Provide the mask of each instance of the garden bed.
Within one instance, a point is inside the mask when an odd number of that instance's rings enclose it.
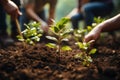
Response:
[[[102,41],[98,41],[95,45],[96,48],[98,49],[95,55],[92,56],[93,60],[93,63],[88,67],[84,67],[79,60],[73,58],[73,57],[76,53],[80,52],[79,48],[75,47],[73,43],[75,42],[73,41],[72,40],[69,44],[72,48],[73,49],[72,51],[62,52],[60,58],[58,54],[55,54],[55,50],[53,49],[51,49],[45,46],[44,42],[38,43],[34,46],[32,46],[28,45],[25,49],[22,44],[23,43],[17,42],[14,45],[6,47],[7,48],[0,48],[0,80],[120,80],[120,40],[119,36],[118,38],[109,36],[106,38],[102,39]]]

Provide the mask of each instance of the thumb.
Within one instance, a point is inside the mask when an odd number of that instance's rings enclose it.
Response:
[[[17,12],[19,16],[22,15],[22,14],[18,9]]]

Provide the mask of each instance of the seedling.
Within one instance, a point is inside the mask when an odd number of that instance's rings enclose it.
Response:
[[[77,42],[76,44],[79,48],[79,49],[82,51],[74,56],[75,58],[80,59],[80,60],[84,66],[89,66],[92,61],[93,61],[91,57],[92,54],[96,54],[94,53],[98,50],[95,48],[94,48],[90,50],[89,47],[90,49],[90,44],[95,41],[93,40],[87,43],[83,42],[84,43],[80,42]]]
[[[85,35],[90,32],[93,28],[92,26],[88,26],[87,29],[82,29],[74,30],[74,34],[73,32],[74,36],[74,39],[78,42],[82,42],[84,38]]]
[[[17,36],[18,40],[24,42],[28,44],[34,45],[36,43],[34,42],[39,42],[40,40],[41,35],[42,37],[42,32],[43,32],[40,28],[40,24],[35,22],[30,22],[32,23],[27,24],[29,25],[25,24],[26,28],[25,30],[21,32],[22,34],[22,36],[20,35]]]
[[[99,17],[98,18],[94,18],[94,22],[91,26],[87,26],[87,29],[81,29],[74,31],[74,34],[76,42],[75,44],[78,45],[78,46],[81,51],[82,52],[77,54],[76,53],[75,58],[78,58],[83,62],[81,63],[85,66],[89,66],[92,61],[93,61],[91,57],[91,54],[94,54],[97,50],[98,49],[94,48],[90,50],[90,44],[95,41],[93,41],[93,40],[87,43],[83,42],[83,37],[84,39],[85,34],[89,33],[92,29],[100,23],[104,21],[106,19],[103,19]]]
[[[104,21],[105,21],[105,18],[97,17],[94,18],[94,23],[92,23],[93,28],[94,27]]]
[[[66,45],[62,45],[62,42],[65,41],[69,41],[68,37],[70,32],[73,30],[71,28],[66,26],[66,25],[69,21],[71,19],[67,18],[63,18],[58,22],[56,24],[54,20],[54,22],[55,24],[50,27],[50,31],[55,35],[53,36],[47,36],[45,37],[55,42],[53,43],[49,43],[45,45],[48,46],[48,47],[56,49],[56,52],[60,55],[62,50],[63,51],[71,50],[71,48],[70,47]]]

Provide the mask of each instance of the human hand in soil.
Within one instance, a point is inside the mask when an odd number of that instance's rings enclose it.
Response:
[[[16,19],[19,15],[23,15],[22,14],[19,10],[16,4],[13,2],[9,0],[8,2],[3,5],[4,8],[6,12],[10,15],[11,15],[12,19]]]
[[[101,31],[101,30],[97,25],[93,30],[86,35],[84,39],[84,42],[88,42],[92,40],[97,40],[99,38]]]
[[[47,23],[45,22],[41,22],[41,27],[43,30],[43,31],[47,33],[49,28]]]

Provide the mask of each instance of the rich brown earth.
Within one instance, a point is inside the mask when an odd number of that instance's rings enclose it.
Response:
[[[95,46],[98,50],[96,54],[91,57],[94,59],[94,60],[92,64],[88,67],[86,67],[82,66],[80,61],[73,58],[74,55],[80,51],[77,47],[76,48],[71,40],[70,45],[73,49],[72,51],[64,52],[61,53],[61,57],[57,54],[56,54],[54,49],[50,49],[46,47],[45,46],[43,42],[41,43],[36,44],[35,46],[31,46],[27,45],[26,47],[27,48],[23,47],[22,43],[18,42],[11,46],[10,46],[3,48],[1,46],[0,53],[0,80],[120,80],[120,38],[118,37],[114,37],[108,36],[110,37],[105,38],[101,40],[101,38],[95,45]]]

